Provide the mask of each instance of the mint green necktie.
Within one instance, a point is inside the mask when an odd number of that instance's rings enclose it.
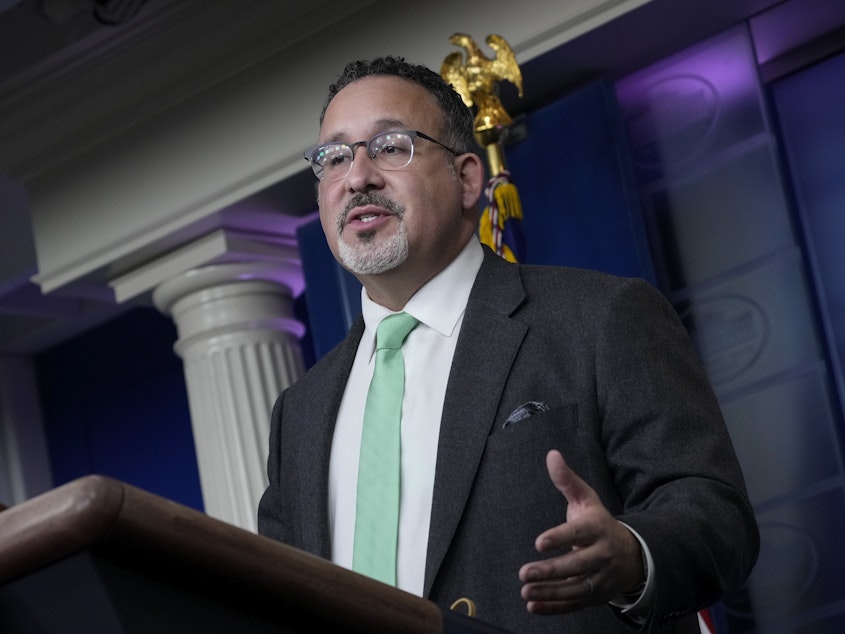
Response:
[[[406,337],[419,322],[405,312],[384,317],[377,328],[375,367],[366,402],[361,443],[358,479],[353,557],[353,570],[391,585],[396,585],[396,557],[397,553],[400,485],[400,427],[404,382],[404,365],[401,347]]]

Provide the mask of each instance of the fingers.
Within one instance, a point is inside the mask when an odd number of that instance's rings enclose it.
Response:
[[[596,605],[611,600],[615,595],[612,568],[608,568],[606,557],[594,555],[595,547],[588,547],[560,556],[524,564],[518,574],[523,583],[521,595],[531,613],[546,614],[564,612],[581,609],[589,605]]]
[[[609,524],[596,524],[599,529],[591,543],[580,547],[576,546],[563,554],[524,564],[519,570],[519,577],[523,584],[521,595],[528,604],[529,611],[546,614],[556,612],[573,610],[606,602],[618,597],[644,580],[639,543],[630,531],[622,524],[611,518]],[[545,533],[564,532],[568,523]]]
[[[571,579],[580,578],[590,575],[596,568],[595,564],[596,558],[592,556],[588,549],[581,549],[576,551],[572,551],[563,555],[526,563],[520,568],[519,577],[523,583],[545,583],[566,582]]]
[[[536,614],[548,614],[566,612],[582,609],[587,606],[600,603],[601,599],[597,598],[595,583],[588,575],[540,583],[525,584],[522,589],[521,593],[529,611]]]

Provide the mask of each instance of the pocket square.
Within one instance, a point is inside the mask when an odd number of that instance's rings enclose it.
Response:
[[[535,414],[546,411],[550,409],[548,405],[541,401],[528,401],[517,408],[510,414],[503,425],[504,428],[526,419]]]

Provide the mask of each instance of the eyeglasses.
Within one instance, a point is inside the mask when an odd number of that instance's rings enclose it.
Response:
[[[439,145],[458,157],[460,153],[420,131],[400,130],[379,133],[367,141],[361,141],[350,144],[335,142],[321,144],[305,152],[304,157],[309,163],[316,177],[321,180],[332,181],[344,178],[351,170],[354,161],[355,151],[359,146],[366,146],[367,155],[383,170],[399,170],[410,164],[414,153],[414,139],[419,137]]]

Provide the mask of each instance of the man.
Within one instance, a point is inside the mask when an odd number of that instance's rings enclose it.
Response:
[[[405,379],[401,424],[401,486],[396,573],[397,586],[447,607],[462,597],[475,602],[478,618],[516,632],[624,632],[635,626],[654,632],[698,632],[696,612],[744,582],[757,557],[758,533],[739,468],[717,404],[676,314],[662,296],[645,282],[572,269],[511,264],[482,247],[475,236],[485,169],[472,149],[472,116],[457,94],[429,69],[391,57],[349,64],[331,90],[322,114],[318,146],[306,154],[319,180],[320,220],[333,255],[362,282],[362,313],[345,340],[279,398],[273,412],[268,466],[269,486],[259,506],[259,532],[353,568],[357,480],[366,395],[373,372],[375,330],[383,317],[403,311],[420,321],[402,345]]]

